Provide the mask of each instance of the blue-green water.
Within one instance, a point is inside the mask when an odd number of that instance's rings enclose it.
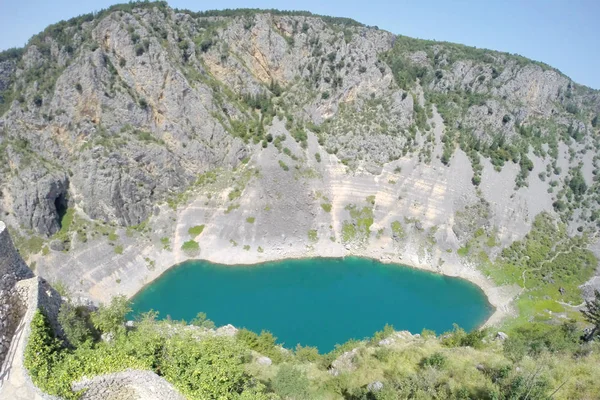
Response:
[[[223,266],[201,261],[187,262],[171,269],[135,296],[133,300],[134,314],[151,310],[159,311],[161,317],[190,321],[201,310],[219,326],[229,324],[259,332],[267,329],[277,337],[279,342],[290,348],[298,344],[316,346],[322,352],[331,351],[336,343],[343,343],[352,338],[359,339],[372,336],[374,332],[383,328],[386,323],[393,325],[396,330],[408,330],[416,334],[426,328],[440,333],[451,329],[454,322],[469,331],[484,322],[494,310],[482,291],[470,282],[396,265],[388,265],[364,258],[318,258],[314,259],[287,260],[250,266]]]

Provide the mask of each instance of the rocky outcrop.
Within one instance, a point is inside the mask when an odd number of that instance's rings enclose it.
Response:
[[[2,95],[1,92],[2,92],[9,88],[11,81],[12,76],[16,68],[16,63],[10,59],[6,61],[0,61],[0,96]],[[0,97],[0,102],[2,100]]]
[[[329,372],[331,375],[336,376],[356,370],[355,358],[357,357],[359,349],[355,348],[350,351],[345,352],[332,362]]]
[[[78,382],[73,385],[73,391],[85,390],[80,400],[103,400],[107,399],[130,400],[184,400],[185,398],[169,383],[152,372],[146,371],[129,370],[122,372],[99,376],[92,379],[88,379]]]
[[[7,228],[4,222],[0,221],[0,277],[3,287],[12,285],[20,280],[29,278],[33,276],[31,271],[24,262],[15,249],[11,238]]]
[[[60,207],[67,202],[91,218],[130,227],[146,220],[157,203],[176,197],[209,170],[232,168],[261,149],[252,145],[262,140],[269,146],[266,134],[274,116],[286,122],[286,129],[305,145],[306,130],[315,133],[323,149],[336,154],[346,165],[379,175],[385,163],[413,153],[422,161],[441,156],[432,152],[441,135],[434,138],[426,120],[433,102],[444,106],[450,128],[472,133],[483,142],[518,135],[519,126],[546,119],[565,128],[572,125],[589,137],[593,112],[600,110],[599,94],[580,86],[550,67],[507,54],[431,42],[412,43],[406,38],[348,20],[279,12],[203,14],[173,10],[163,3],[141,3],[128,9],[122,7],[60,25],[33,38],[25,50],[0,64],[0,89],[22,88],[0,121],[9,170],[0,184],[13,201],[5,207],[22,227],[49,237],[60,228]],[[543,128],[547,136],[557,129]]]
[[[60,171],[51,172],[43,168],[30,166],[23,169],[20,174],[14,176],[10,183],[12,197],[13,213],[22,227],[33,230],[39,234],[48,235],[54,234],[60,230],[61,219],[68,207],[68,188],[69,182],[65,173]]]

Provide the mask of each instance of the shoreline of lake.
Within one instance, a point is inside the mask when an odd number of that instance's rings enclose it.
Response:
[[[467,330],[476,329],[496,311],[481,288],[463,279],[445,276],[394,263],[383,263],[372,258],[356,257],[313,257],[266,262],[261,264],[223,265],[204,260],[191,260],[172,268],[133,297],[133,307],[136,313],[152,310],[159,311],[162,318],[190,321],[201,310],[219,325],[231,324],[239,328],[244,327],[259,332],[264,329],[272,332],[288,346],[297,344],[317,346],[328,351],[337,343],[369,337],[389,323],[397,330],[407,330],[416,334],[427,328],[440,334],[452,329],[454,322]],[[411,303],[415,307],[404,307]]]

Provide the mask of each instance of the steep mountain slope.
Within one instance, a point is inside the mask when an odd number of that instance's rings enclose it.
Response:
[[[551,67],[513,55],[447,43],[409,39],[346,19],[316,16],[303,12],[240,10],[199,13],[171,9],[163,2],[122,5],[54,25],[32,38],[24,49],[7,51],[0,56],[0,143],[2,164],[0,207],[22,253],[36,263],[40,274],[99,299],[121,291],[130,294],[171,265],[194,256],[230,263],[251,262],[288,256],[363,254],[467,277],[486,287],[495,305],[503,307],[526,287],[528,271],[541,271],[534,280],[558,302],[580,302],[579,286],[593,275],[596,264],[584,250],[594,243],[600,217],[599,163],[600,93],[575,83]],[[512,242],[541,239],[525,235],[532,230],[553,240],[532,258],[531,249]],[[541,264],[562,252],[579,261],[562,260]],[[196,226],[205,228],[199,240],[187,230]],[[568,286],[566,298],[557,291]]]

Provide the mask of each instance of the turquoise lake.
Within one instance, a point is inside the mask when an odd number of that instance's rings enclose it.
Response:
[[[133,314],[154,310],[159,312],[161,318],[191,321],[200,310],[219,326],[227,324],[246,328],[259,333],[263,330],[271,331],[286,348],[294,348],[298,343],[318,347],[320,352],[329,352],[338,343],[370,337],[387,323],[393,325],[395,329],[419,333],[425,328],[440,333],[452,329],[453,322],[468,330],[478,327],[491,315],[493,309],[481,289],[465,280],[447,277],[398,265],[390,265],[363,258],[317,258],[272,262],[249,266],[224,266],[201,261],[190,261],[172,268],[133,297]]]

